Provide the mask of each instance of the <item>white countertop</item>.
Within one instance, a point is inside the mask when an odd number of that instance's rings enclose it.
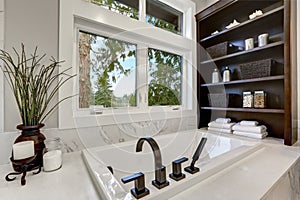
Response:
[[[185,191],[175,196],[172,200],[180,200],[186,197],[190,200],[198,200],[200,195],[202,199],[217,200],[241,200],[239,199],[247,200],[266,199],[279,200],[288,199],[297,200],[290,197],[289,194],[283,194],[284,198],[270,198],[269,195],[277,184],[280,183],[281,179],[289,173],[289,169],[295,161],[295,152],[269,145],[265,147],[225,169],[205,180]],[[280,192],[292,193],[284,188]],[[299,172],[297,176],[299,180]]]
[[[86,168],[81,156],[81,152],[76,152],[72,153],[68,153],[64,155],[62,167],[59,170],[51,172],[41,172],[40,174],[34,175],[29,171],[26,177],[26,185],[22,187],[20,181],[21,175],[18,176],[17,179],[11,182],[6,182],[5,178],[6,174],[12,172],[12,167],[9,165],[4,165],[0,166],[0,200],[51,200],[95,200],[99,199],[97,192],[94,187],[91,179]]]
[[[298,159],[299,161],[300,147],[285,147],[282,145],[275,145],[269,144],[260,151],[241,160],[230,167],[218,173],[183,192],[176,195],[171,199],[180,200],[185,198],[190,199],[199,199],[200,196],[203,199],[241,199],[241,195],[247,197],[242,199],[258,199],[261,197],[275,185],[293,164]],[[26,200],[65,200],[69,199],[76,200],[96,200],[100,199],[87,170],[80,152],[69,153],[64,155],[63,164],[62,168],[53,172],[42,172],[37,175],[33,175],[29,172],[26,177],[27,182],[25,186],[21,186],[20,181],[21,176],[17,176],[17,180],[10,182],[5,182],[5,177],[13,168],[9,165],[4,165],[0,166],[0,174],[1,178],[0,185],[0,200],[17,200],[21,199]]]

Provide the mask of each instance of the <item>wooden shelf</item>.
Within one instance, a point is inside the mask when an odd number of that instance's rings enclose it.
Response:
[[[215,107],[201,107],[201,109],[210,110],[226,111],[243,112],[260,113],[269,113],[280,114],[284,114],[284,110],[282,109],[264,109],[248,108],[231,108]]]
[[[206,37],[200,40],[200,44],[201,43],[205,42],[211,39],[215,39],[215,38],[220,36],[237,29],[244,27],[249,24],[253,23],[257,23],[260,20],[266,18],[271,15],[284,10],[284,6],[281,6],[277,8],[266,13],[261,16],[255,18],[251,20],[246,20],[248,21],[243,22],[236,26],[229,29],[226,29],[222,31],[217,34]]]
[[[197,100],[200,108],[198,114],[198,128],[206,127],[210,120],[219,117],[227,117],[236,121],[247,120],[255,120],[267,126],[270,136],[284,139],[284,144],[291,145],[297,141],[297,130],[293,128],[297,125],[293,120],[296,116],[297,112],[293,109],[297,103],[297,90],[293,90],[292,86],[296,85],[297,66],[292,64],[295,63],[296,57],[291,54],[291,47],[290,45],[294,38],[291,32],[291,19],[295,18],[295,14],[291,10],[291,0],[252,1],[236,0],[220,0],[196,14],[198,51],[197,62]],[[269,36],[267,45],[233,53],[215,58],[210,58],[205,49],[224,42],[229,42],[236,46],[244,47],[246,38],[254,38],[254,45],[258,47],[258,37],[264,33],[268,33]],[[277,63],[272,66],[272,76],[252,79],[241,79],[243,71],[240,65],[266,59],[272,59]],[[241,94],[245,91],[265,91],[266,95],[267,108],[262,109],[256,108],[242,108],[242,101]],[[219,104],[209,104],[209,94],[237,94],[238,98],[228,98],[228,103],[233,107],[213,107]],[[233,80],[228,82],[210,83],[212,73],[216,68],[220,73],[226,66],[231,70]],[[256,10],[262,10],[264,14],[249,21],[249,14]],[[229,29],[225,27],[234,20],[235,18],[240,24]],[[214,35],[209,35],[216,30],[221,31]]]
[[[208,64],[214,62],[223,60],[236,57],[243,55],[248,54],[255,52],[261,51],[267,49],[272,48],[283,45],[284,43],[283,41],[279,41],[279,42],[270,43],[270,44],[260,47],[258,47],[248,50],[238,52],[227,55],[220,57],[208,60],[203,61],[199,64]]]
[[[201,87],[209,87],[218,86],[227,85],[240,84],[247,83],[260,82],[269,81],[280,80],[284,80],[284,75],[279,75],[277,76],[273,76],[258,78],[250,79],[240,80],[236,80],[228,82],[209,83],[207,84],[201,84]]]

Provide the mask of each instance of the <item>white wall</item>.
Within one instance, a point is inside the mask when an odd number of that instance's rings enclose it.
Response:
[[[5,0],[5,49],[11,52],[13,47],[20,50],[21,43],[24,43],[28,54],[33,52],[35,46],[39,46],[40,54],[46,53],[47,57],[44,61],[48,61],[51,56],[58,58],[58,16],[59,0],[28,0],[24,1],[16,0]],[[12,131],[16,130],[16,125],[21,123],[14,98],[10,89],[7,83],[4,86],[4,96],[5,108],[4,112],[5,126],[5,131]],[[46,122],[48,128],[57,127],[58,115],[56,111]]]
[[[197,13],[201,11],[211,5],[219,1],[220,0],[193,0],[196,4],[196,9]]]
[[[300,75],[300,1],[298,0],[296,1],[297,7],[297,25],[297,56],[297,60],[298,78],[298,85],[297,83],[298,89],[298,142],[300,139],[300,119],[299,121],[300,113],[300,77],[299,79]]]
[[[1,69],[0,72],[0,133],[4,131],[4,113],[2,112],[4,108],[4,99],[2,93],[3,95],[3,74]],[[0,0],[0,49],[3,49],[4,39],[4,0]],[[0,64],[1,66],[1,62]]]

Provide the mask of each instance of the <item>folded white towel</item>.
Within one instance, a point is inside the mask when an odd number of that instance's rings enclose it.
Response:
[[[240,131],[233,131],[233,134],[236,135],[244,136],[252,138],[261,139],[265,138],[268,134],[267,132],[261,133],[252,133]]]
[[[237,124],[233,126],[232,129],[232,130],[237,131],[249,132],[254,133],[262,133],[266,132],[267,129],[266,126],[262,125],[258,126],[243,126],[239,124]]]
[[[256,121],[250,121],[244,120],[240,122],[240,125],[245,126],[257,126],[258,124],[258,122]]]
[[[229,118],[217,118],[215,121],[218,123],[230,123],[231,121],[231,119]]]
[[[232,133],[231,129],[227,129],[217,128],[208,127],[208,130],[211,131],[215,132],[228,133]]]
[[[211,121],[213,122],[208,123],[208,126],[214,128],[220,128],[227,129],[231,129],[234,124],[235,126],[235,123],[218,123],[215,121]]]

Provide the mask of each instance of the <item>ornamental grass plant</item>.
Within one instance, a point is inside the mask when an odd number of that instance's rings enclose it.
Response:
[[[68,96],[57,102],[52,103],[58,93],[59,89],[68,81],[77,75],[68,75],[67,72],[70,68],[60,72],[58,69],[63,61],[58,61],[52,57],[47,65],[42,62],[46,56],[46,53],[39,57],[37,50],[39,49],[36,47],[33,53],[28,56],[25,51],[24,44],[21,44],[21,49],[19,53],[14,47],[13,50],[15,54],[14,58],[7,52],[3,50],[0,50],[0,60],[2,60],[1,68],[13,92],[24,127],[25,126],[34,126],[42,123],[58,106],[63,101],[73,96]]]

